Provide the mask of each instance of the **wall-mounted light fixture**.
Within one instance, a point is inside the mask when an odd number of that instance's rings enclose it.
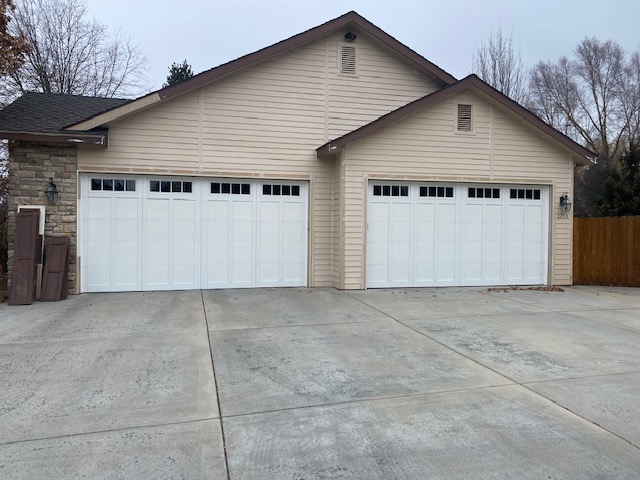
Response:
[[[348,41],[354,41],[357,37],[358,36],[354,33],[350,31],[346,33],[345,32],[344,38]]]
[[[45,192],[49,205],[55,205],[57,202],[59,194],[59,192],[52,178],[50,178],[49,181],[48,185],[45,191]]]
[[[564,213],[569,213],[571,209],[572,205],[567,192],[564,192],[560,199],[559,204],[560,202],[560,207]]]

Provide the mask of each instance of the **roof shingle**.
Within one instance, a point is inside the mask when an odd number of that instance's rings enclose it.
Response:
[[[84,119],[123,105],[132,100],[126,99],[108,98],[44,93],[28,92],[0,111],[0,131],[17,132],[59,133],[68,126],[79,122]]]

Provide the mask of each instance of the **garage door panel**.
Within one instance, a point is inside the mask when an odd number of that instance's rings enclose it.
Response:
[[[233,204],[228,200],[217,200],[209,199],[205,207],[207,211],[207,217],[209,225],[213,223],[219,224],[220,223],[227,223],[231,217],[230,210]]]
[[[371,257],[371,266],[376,264],[380,265],[384,265],[388,264],[388,253],[389,249],[387,243],[379,242],[375,243],[370,243],[369,246],[368,252]]]
[[[172,202],[173,214],[173,219],[179,219],[179,221],[191,221],[195,220],[196,216],[196,202],[190,199],[186,199],[174,198]]]
[[[132,242],[137,243],[139,239],[139,222],[136,220],[119,220],[115,223],[114,230],[114,239],[118,244],[122,244],[126,242]]]
[[[279,201],[267,200],[263,199],[267,197],[262,197],[263,200],[260,203],[260,222],[273,221],[279,221],[281,204]]]
[[[502,205],[485,205],[482,210],[482,218],[485,225],[493,224],[500,225],[502,222],[502,212],[503,210]]]
[[[292,242],[296,244],[296,254],[299,258],[300,247],[304,240],[304,224],[301,222],[290,221],[292,222],[285,222],[283,225],[283,238],[288,242]]]
[[[243,286],[251,286],[252,284],[253,267],[252,263],[240,264],[242,263],[234,263],[231,268],[231,274],[230,281],[232,285],[240,287]]]
[[[283,264],[282,269],[282,282],[286,286],[290,286],[292,287],[299,286],[300,282],[300,279],[304,273],[303,267],[301,267],[299,262],[297,263],[287,263]]]
[[[300,265],[300,253],[301,247],[302,242],[291,241],[289,242],[283,242],[283,253],[282,260],[284,264],[295,264]]]
[[[543,216],[544,212],[542,206],[538,207],[537,205],[536,207],[528,206],[524,211],[524,224],[532,224],[543,225]]]
[[[175,264],[172,267],[172,286],[183,286],[188,287],[193,285],[193,269],[192,264],[183,265]]]
[[[229,252],[228,251],[228,242],[207,242],[208,260],[208,265],[225,265],[227,264]]]
[[[479,242],[465,242],[464,247],[465,255],[465,265],[468,264],[478,263],[479,265],[482,257],[482,244]]]
[[[110,241],[91,241],[87,247],[87,261],[89,266],[96,267],[100,266],[101,267],[111,265],[111,257],[110,253],[111,245]]]
[[[210,263],[207,267],[207,273],[208,285],[212,288],[217,285],[227,284],[233,277],[229,278],[229,269],[228,265],[226,261],[214,264]]]
[[[453,247],[455,243],[456,238],[456,228],[455,224],[451,223],[440,223],[439,227],[436,231],[437,240],[439,245],[446,248]]]
[[[149,221],[157,220],[165,222],[169,220],[169,198],[151,198],[147,200],[147,206],[145,218]]]
[[[289,201],[284,202],[283,207],[282,221],[286,223],[291,222],[299,222],[304,216],[303,206],[302,203],[295,201]]]
[[[276,243],[279,237],[280,229],[280,223],[271,221],[262,221],[260,224],[260,243]]]
[[[544,231],[543,226],[539,224],[537,225],[533,225],[529,224],[524,226],[523,237],[527,242],[542,243],[544,235]]]
[[[118,285],[127,286],[131,288],[137,287],[138,283],[138,267],[134,264],[127,265],[119,265],[115,267],[116,276],[115,280]]]
[[[506,245],[506,255],[505,259],[507,264],[521,264],[523,260],[524,251],[524,247],[523,243],[518,241],[519,242],[508,242]]]
[[[433,264],[436,258],[435,248],[436,244],[432,242],[417,242],[415,246],[415,260],[417,265],[428,264]]]
[[[368,227],[367,233],[368,239],[372,244],[381,243],[385,244],[388,242],[389,232],[389,227],[387,222],[381,222],[377,223],[370,223]]]
[[[433,282],[435,278],[435,264],[433,263],[424,262],[416,265],[416,281],[419,285],[422,282]]]
[[[159,263],[155,265],[148,265],[146,269],[147,281],[147,285],[154,287],[167,286],[169,282],[169,268],[165,260],[163,263]]]
[[[439,283],[444,283],[450,285],[455,281],[455,263],[440,263],[436,265],[436,274],[435,281]]]
[[[417,217],[417,224],[424,226],[432,226],[436,218],[436,204],[430,204],[418,203],[416,207]]]
[[[521,225],[525,214],[525,208],[523,205],[509,204],[507,207],[507,218],[506,223],[512,225]]]
[[[105,219],[100,219],[97,221],[93,222],[87,232],[87,241],[91,243],[100,242],[105,242],[110,245],[111,237],[112,226],[110,221]]]
[[[245,239],[249,245],[253,236],[253,224],[249,221],[235,221],[231,224],[232,232],[232,236],[230,241],[243,243]]]
[[[253,263],[252,252],[252,247],[253,245],[251,241],[245,241],[251,239],[251,236],[235,235],[234,233],[234,239],[227,246],[227,248],[231,257],[231,264],[249,265]],[[244,241],[234,240],[236,239],[241,239]],[[224,258],[220,259],[224,261]],[[234,232],[235,234],[235,227]]]
[[[384,196],[384,186],[395,183],[372,181],[369,186],[369,203],[367,223],[367,285],[372,287],[399,286],[399,279],[410,279],[407,286],[448,285],[496,285],[514,283],[544,283],[546,279],[547,236],[548,232],[547,193],[544,187],[528,187],[456,185],[452,186],[435,183],[409,185],[407,197]]]
[[[403,242],[399,242],[391,244],[390,248],[391,262],[394,264],[409,265],[410,261],[410,244]]]
[[[86,274],[87,276],[87,282],[89,286],[93,289],[100,287],[108,287],[111,282],[111,265],[103,266],[93,264]]]
[[[477,281],[482,279],[482,263],[478,262],[465,262],[463,269],[464,269],[463,278],[465,282],[473,281]]]
[[[195,261],[195,251],[193,242],[174,242],[173,247],[172,264],[178,266],[194,265]]]
[[[173,244],[177,246],[179,244],[184,247],[189,247],[193,248],[199,239],[199,232],[194,227],[194,221],[175,221],[171,223],[172,234],[171,237],[173,241]]]
[[[119,221],[131,220],[136,222],[140,221],[139,220],[138,208],[139,202],[137,198],[114,198],[115,208],[115,216]]]
[[[391,283],[400,286],[410,286],[410,273],[409,264],[401,264],[395,263],[390,266],[389,271],[389,278]]]
[[[277,284],[279,279],[279,265],[275,263],[262,262],[258,268],[258,286],[265,287],[271,286],[273,284]]]
[[[543,264],[537,263],[524,263],[524,279],[526,280],[539,278],[542,273]]]
[[[110,220],[112,216],[111,208],[112,202],[112,198],[102,197],[98,197],[96,198],[89,198],[87,202],[86,214],[85,214],[88,219],[97,219]],[[90,225],[93,226],[93,223]]]
[[[411,229],[411,224],[408,222],[393,222],[391,225],[391,230],[390,241],[393,243],[406,243],[406,239],[409,237]]]
[[[132,242],[119,242],[118,247],[115,253],[114,258],[113,264],[117,266],[126,266],[128,265],[137,266],[138,260],[138,241]]]
[[[534,263],[540,265],[542,264],[541,259],[543,251],[543,247],[541,243],[532,242],[528,242],[524,244],[524,249],[523,261],[526,263]]]
[[[498,264],[501,262],[502,252],[502,242],[484,242],[482,250],[482,257],[483,263],[489,264],[493,263]]]
[[[401,203],[393,204],[393,202],[390,206],[390,221],[393,223],[404,223],[409,224],[411,221],[411,205],[408,203]]]
[[[370,286],[383,286],[388,284],[388,273],[389,269],[388,264],[374,264],[368,265],[367,269],[368,279]]]
[[[147,243],[152,243],[165,242],[168,237],[169,233],[169,225],[168,221],[150,220],[145,223],[145,230],[147,234],[148,238]]]
[[[505,226],[506,230],[505,235],[506,241],[510,243],[516,243],[521,244],[524,240],[524,227],[521,221],[517,223],[509,223]]]
[[[437,217],[436,219],[438,223],[445,223],[455,224],[457,221],[457,208],[455,204],[451,203],[438,203],[436,213]]]

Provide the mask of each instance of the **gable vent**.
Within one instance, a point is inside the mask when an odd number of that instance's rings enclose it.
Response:
[[[356,47],[349,45],[341,45],[341,73],[350,74],[356,74]]]
[[[458,104],[457,127],[457,131],[463,131],[472,132],[472,105],[466,104]]]

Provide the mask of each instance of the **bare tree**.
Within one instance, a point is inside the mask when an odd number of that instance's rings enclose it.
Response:
[[[527,89],[528,71],[521,59],[520,54],[514,50],[512,35],[506,37],[499,27],[498,30],[492,33],[487,42],[482,42],[474,51],[472,63],[472,69],[480,78],[507,96],[521,104],[527,103]]]
[[[144,89],[144,76],[147,60],[138,47],[119,33],[112,34],[105,25],[87,18],[87,8],[85,0],[20,0],[17,4],[14,21],[10,26],[12,34],[25,38],[32,48],[22,66],[5,80],[5,92],[16,94],[32,91],[111,97],[118,96],[123,97],[139,95]]]
[[[633,136],[638,134],[638,117],[640,109],[640,55],[638,51],[629,56],[619,44],[612,41],[602,42],[594,38],[585,38],[577,47],[572,58],[562,57],[556,62],[540,62],[532,70],[530,82],[531,108],[547,122],[597,153],[600,161],[607,162],[618,155],[621,149]]]
[[[571,58],[563,57],[556,62],[540,62],[532,70],[530,80],[530,108],[544,120],[576,141],[586,146],[597,154],[598,160],[596,164],[578,169],[576,177],[576,215],[598,215],[596,199],[602,196],[604,181],[617,166],[618,159],[631,142],[637,142],[640,131],[640,52],[627,53],[620,45],[613,41],[602,42],[595,38],[586,38],[580,42]]]

